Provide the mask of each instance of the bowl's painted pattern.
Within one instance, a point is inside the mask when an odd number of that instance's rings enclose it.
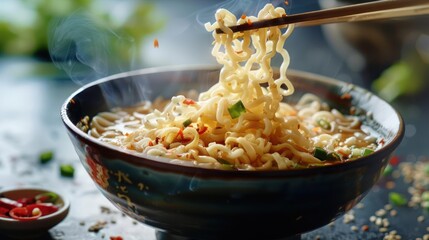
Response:
[[[175,235],[190,237],[197,239],[235,239],[239,238],[256,239],[276,239],[302,233],[323,226],[338,217],[358,203],[378,180],[388,161],[390,156],[402,139],[404,128],[402,120],[398,113],[384,101],[361,88],[310,74],[295,72],[289,74],[297,90],[295,98],[308,91],[317,94],[339,109],[346,110],[352,105],[357,106],[358,111],[370,113],[372,117],[366,122],[386,143],[382,149],[369,156],[347,163],[319,168],[283,171],[228,171],[209,169],[166,163],[165,159],[148,156],[142,156],[101,143],[90,137],[74,126],[85,115],[91,116],[112,106],[122,106],[134,103],[143,96],[151,99],[161,94],[171,95],[177,90],[195,88],[199,90],[205,89],[217,80],[217,68],[197,68],[150,69],[121,74],[100,80],[79,90],[70,97],[62,108],[62,118],[83,165],[102,193],[120,209],[125,213],[139,221]],[[109,86],[109,97],[104,96],[102,90]],[[342,98],[344,93],[350,93],[353,98]]]

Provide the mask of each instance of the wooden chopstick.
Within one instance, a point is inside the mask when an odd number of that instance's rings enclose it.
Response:
[[[234,32],[238,32],[276,26],[280,26],[294,23],[298,26],[311,26],[331,23],[363,21],[370,20],[409,16],[428,14],[429,12],[429,0],[380,0],[368,3],[356,4],[334,8],[308,12],[299,14],[289,15],[277,18],[258,21],[249,24],[247,23],[228,27]],[[216,29],[216,33],[224,33],[220,28]]]

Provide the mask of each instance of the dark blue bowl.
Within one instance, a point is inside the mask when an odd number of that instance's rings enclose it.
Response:
[[[112,107],[128,106],[145,99],[153,99],[158,96],[170,97],[179,91],[193,89],[204,91],[218,81],[219,68],[213,67],[171,67],[167,68],[146,69],[120,74],[105,78],[83,87],[71,95],[61,109],[61,116],[83,165],[102,193],[123,212],[141,222],[157,228],[161,232],[182,239],[279,239],[298,235],[325,225],[339,217],[358,203],[378,180],[395,148],[399,145],[404,133],[404,125],[401,116],[386,102],[364,89],[339,81],[303,72],[291,71],[288,74],[296,89],[296,93],[286,99],[293,102],[307,92],[315,93],[335,108],[346,112],[353,104],[362,114],[372,112],[372,117],[365,120],[364,125],[379,137],[384,138],[385,144],[381,149],[366,157],[341,164],[317,168],[296,170],[244,171],[231,171],[208,169],[168,163],[163,158],[137,154],[97,141],[76,127],[77,122],[87,115],[91,117],[99,112],[108,110]],[[351,93],[352,99],[345,99],[340,96],[347,92]]]

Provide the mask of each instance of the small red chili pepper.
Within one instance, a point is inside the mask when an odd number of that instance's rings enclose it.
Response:
[[[17,202],[22,204],[22,206],[27,206],[25,205],[31,204],[35,202],[35,199],[33,198],[20,198],[22,199],[18,199]]]
[[[391,158],[389,162],[392,166],[396,166],[399,162],[400,160],[398,156],[395,156],[391,157]]]
[[[0,217],[9,217],[7,215],[9,211],[10,210],[2,207],[0,207]]]
[[[24,206],[20,203],[14,200],[13,200],[6,198],[0,198],[0,207],[2,207],[10,210],[17,207],[21,207]]]
[[[122,240],[124,239],[120,236],[112,236],[111,235],[110,240]]]
[[[188,99],[188,98],[184,100],[183,103],[183,104],[187,105],[191,105],[195,104],[195,101],[191,99]]]
[[[30,211],[30,212],[34,210],[33,209],[37,208],[41,211],[42,215],[43,216],[51,214],[57,211],[58,211],[58,207],[52,204],[46,203],[38,203],[36,204],[31,204],[25,207]]]
[[[42,212],[40,211],[39,211],[34,215],[33,216],[33,211],[28,211],[30,210],[25,207],[18,207],[9,211],[9,215],[14,219],[21,221],[26,221],[35,220],[42,216]]]
[[[207,126],[203,125],[202,127],[197,129],[199,135],[200,135],[206,132],[208,128]]]
[[[180,139],[185,140],[184,139],[184,137],[183,130],[181,129],[179,129],[179,131],[176,136],[176,139],[179,139],[178,137],[180,136]]]

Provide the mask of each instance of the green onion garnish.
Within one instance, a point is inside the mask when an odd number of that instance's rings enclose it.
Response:
[[[387,176],[392,174],[393,170],[393,168],[391,164],[388,164],[384,170],[383,172],[383,176]]]
[[[373,153],[374,151],[370,149],[366,148],[365,148],[362,153],[362,156],[367,156]]]
[[[341,158],[339,154],[335,152],[330,152],[327,156],[327,160],[334,161],[341,161]]]
[[[407,201],[406,197],[399,193],[395,192],[390,192],[389,195],[389,201],[393,204],[398,206],[402,206],[406,204],[407,202]]]
[[[35,200],[38,201],[45,203],[54,203],[58,200],[59,196],[55,193],[51,192],[45,192],[47,193],[42,193],[35,196]]]
[[[46,152],[42,152],[39,156],[39,159],[40,163],[44,164],[50,162],[53,158],[53,152],[51,151],[44,151]]]
[[[317,158],[322,161],[327,160],[328,156],[327,150],[326,152],[323,148],[319,147],[316,147],[314,151],[313,156]]]
[[[238,118],[241,114],[246,112],[246,110],[241,100],[239,100],[239,101],[230,107],[228,109],[228,113],[229,111],[230,115],[233,119]]]
[[[61,165],[60,166],[60,170],[61,176],[68,177],[72,177],[74,176],[74,172],[75,170],[73,166],[69,164],[63,164]]]
[[[216,159],[219,163],[228,165],[232,165],[230,162],[224,159]]]
[[[224,159],[216,159],[221,165],[221,169],[226,170],[233,170],[235,169],[233,164],[232,164],[226,160]]]
[[[186,128],[187,127],[192,123],[191,119],[188,119],[183,122],[183,126]]]
[[[327,120],[323,119],[319,119],[317,122],[317,124],[321,127],[326,130],[330,130],[331,129],[331,125]]]

